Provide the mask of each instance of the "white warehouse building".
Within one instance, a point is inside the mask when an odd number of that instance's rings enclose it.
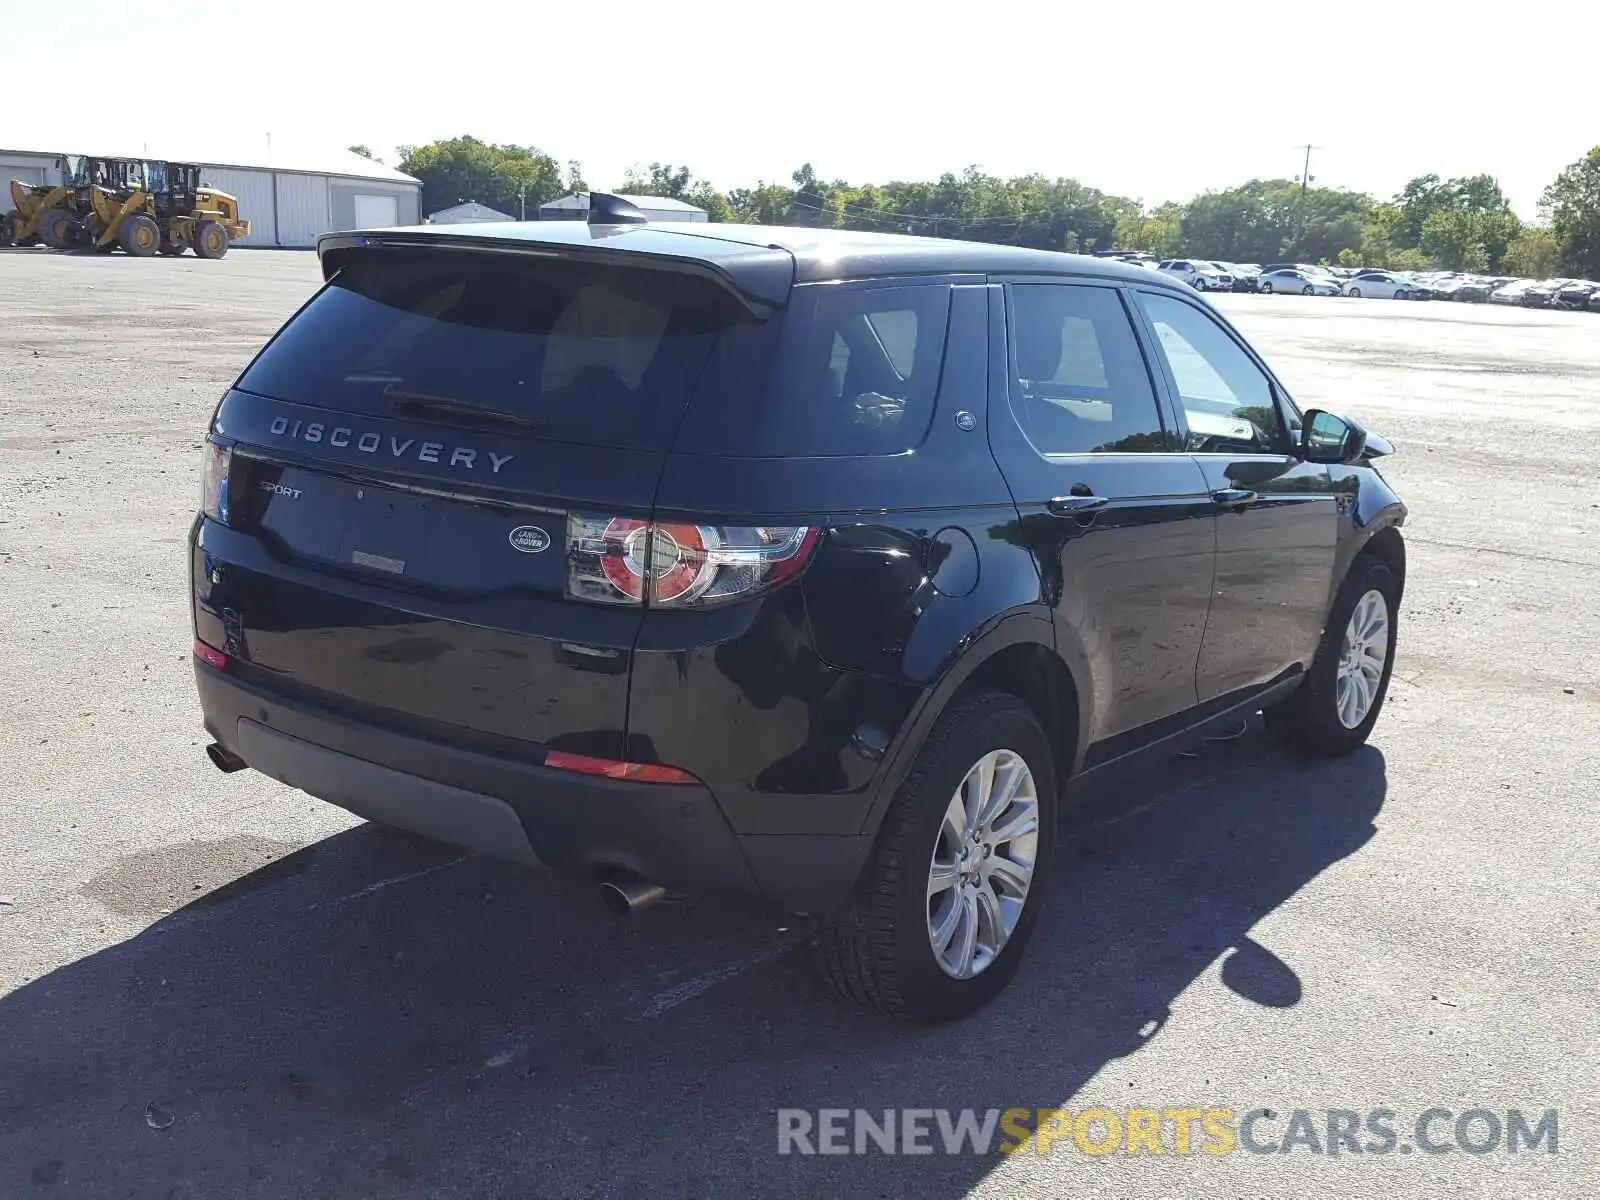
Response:
[[[193,146],[175,137],[170,144],[153,140],[140,149],[86,147],[65,152],[0,148],[0,179],[7,185],[1,206],[10,209],[9,182],[14,177],[29,183],[62,183],[66,153],[91,153],[108,157],[159,159],[200,165],[202,183],[238,197],[241,216],[251,224],[251,233],[235,243],[240,246],[310,248],[320,234],[331,231],[419,224],[421,183],[410,176],[349,151],[272,145],[264,138],[259,146]]]

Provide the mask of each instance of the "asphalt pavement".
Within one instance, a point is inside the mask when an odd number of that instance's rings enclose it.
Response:
[[[629,922],[609,916],[589,889],[379,829],[249,772],[225,777],[208,764],[192,686],[183,540],[197,500],[200,438],[221,390],[318,280],[310,254],[236,251],[220,262],[0,252],[0,1197],[920,1196],[1051,1197],[1574,1197],[1596,1194],[1600,1077],[1600,833],[1600,317],[1480,306],[1290,297],[1221,297],[1220,304],[1275,365],[1300,403],[1353,414],[1398,444],[1384,470],[1409,503],[1410,572],[1391,698],[1368,749],[1333,765],[1302,766],[1279,755],[1256,727],[1084,804],[1072,820],[1031,958],[1002,1000],[964,1024],[910,1032],[842,1006],[816,982],[796,928],[717,902],[665,902]],[[778,1109],[1088,1109],[1269,1109],[1258,1134],[1285,1152],[1089,1154],[1069,1136],[1048,1154],[779,1154]],[[1425,1110],[1558,1113],[1558,1149],[1327,1154],[1284,1135],[1293,1112],[1394,1110],[1404,1133]]]

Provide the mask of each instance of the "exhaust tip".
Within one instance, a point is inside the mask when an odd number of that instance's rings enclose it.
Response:
[[[611,875],[602,879],[599,884],[600,899],[607,909],[617,916],[630,915],[650,906],[665,896],[665,888],[630,873]]]
[[[221,771],[225,773],[234,773],[245,769],[248,765],[244,760],[226,749],[218,743],[211,743],[205,749],[207,756],[213,764]]]

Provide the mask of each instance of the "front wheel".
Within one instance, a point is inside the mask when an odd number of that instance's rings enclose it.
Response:
[[[1273,284],[1268,281],[1263,281],[1259,286],[1260,293],[1269,294],[1273,292]]]
[[[1289,697],[1265,712],[1269,727],[1290,750],[1309,757],[1330,757],[1348,754],[1366,742],[1385,701],[1395,654],[1400,586],[1392,570],[1371,556],[1357,557],[1332,607],[1319,649],[1302,685]]]
[[[136,213],[125,217],[118,231],[117,241],[127,255],[139,257],[148,257],[157,254],[161,243],[161,236],[159,227],[154,219],[143,213]]]
[[[196,254],[203,259],[220,259],[227,253],[229,242],[227,231],[217,222],[209,220],[201,220],[197,225],[194,232],[193,243]]]
[[[1347,294],[1352,298],[1360,298],[1362,294],[1359,288],[1350,288]]]
[[[1303,287],[1301,294],[1307,296],[1313,295],[1315,290],[1310,284]]]
[[[996,692],[978,692],[957,701],[941,716],[885,816],[874,852],[843,911],[818,929],[815,945],[824,974],[842,996],[897,1019],[922,1023],[950,1020],[971,1014],[999,994],[1015,974],[1044,901],[1055,834],[1056,774],[1049,742],[1031,710],[1016,697]]]

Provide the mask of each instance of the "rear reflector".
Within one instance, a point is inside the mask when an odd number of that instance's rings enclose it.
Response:
[[[228,662],[228,658],[226,654],[196,638],[193,643],[193,651],[195,656],[214,668],[221,670],[226,669]]]
[[[686,772],[673,767],[656,764],[644,764],[552,751],[547,753],[544,765],[549,768],[614,779],[638,782],[674,784],[694,784],[699,782],[695,777]]]

